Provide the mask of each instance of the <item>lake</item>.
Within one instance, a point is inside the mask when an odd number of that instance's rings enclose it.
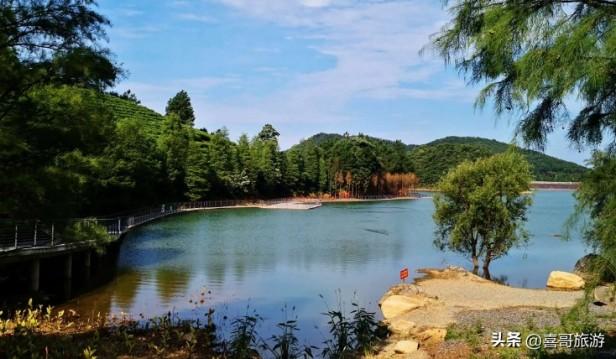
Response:
[[[210,307],[214,308],[222,324],[222,315],[232,317],[257,311],[264,319],[260,332],[267,337],[273,325],[287,317],[299,317],[302,338],[319,345],[326,330],[322,326],[327,320],[320,314],[330,308],[351,309],[350,302],[356,302],[379,314],[377,303],[381,295],[392,285],[398,283],[400,268],[409,267],[412,280],[417,268],[453,265],[469,266],[469,261],[459,255],[439,251],[432,245],[434,226],[431,216],[434,208],[430,198],[415,200],[349,203],[331,203],[310,211],[243,209],[208,210],[170,217],[134,230],[123,239],[118,260],[118,274],[110,283],[72,299],[67,306],[79,309],[81,313],[130,313],[134,318],[155,316],[171,311],[185,318],[202,318]],[[493,262],[490,272],[494,278],[503,277],[509,285],[533,288],[544,288],[550,270],[571,271],[576,261],[587,252],[578,236],[567,242],[557,237],[576,204],[571,191],[538,191],[533,194],[534,203],[530,209],[527,227],[532,236],[527,247],[513,249],[508,256]]]

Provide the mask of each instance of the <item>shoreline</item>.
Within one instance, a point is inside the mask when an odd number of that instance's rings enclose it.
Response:
[[[404,354],[412,353],[422,358],[442,357],[454,346],[460,344],[446,338],[454,338],[461,328],[482,328],[482,333],[490,333],[526,327],[530,319],[537,329],[559,326],[561,315],[577,305],[584,296],[584,290],[572,290],[530,289],[506,286],[483,278],[469,272],[462,268],[450,266],[444,269],[425,268],[416,270],[424,275],[417,278],[410,284],[404,283],[393,285],[385,292],[379,301],[379,307],[383,315],[383,322],[392,334],[374,358],[402,358]],[[401,352],[402,348],[410,343],[411,348],[409,352]],[[453,331],[453,335],[448,335],[449,331]]]
[[[365,202],[398,201],[409,200],[422,199],[418,196],[409,196],[407,197],[402,197],[380,198],[350,198],[328,199],[314,199],[317,201],[324,203],[342,203]]]
[[[581,182],[569,182],[547,181],[532,181],[530,187],[531,191],[575,191],[580,187]],[[419,192],[439,192],[436,188],[430,187],[426,187],[424,188],[417,188],[416,191]]]

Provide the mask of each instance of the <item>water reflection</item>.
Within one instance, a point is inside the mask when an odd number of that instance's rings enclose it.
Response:
[[[120,273],[116,279],[112,287],[113,289],[113,299],[116,305],[120,308],[122,312],[130,312],[132,308],[144,276],[143,272],[132,270],[128,270]]]
[[[157,291],[161,304],[167,306],[171,303],[173,299],[183,296],[186,292],[191,275],[188,270],[175,268],[161,267],[156,270],[155,278]]]
[[[85,309],[151,315],[159,315],[173,309],[186,318],[203,315],[205,309],[197,309],[188,302],[204,291],[211,291],[204,306],[211,306],[230,315],[245,314],[247,304],[258,310],[261,315],[275,322],[284,306],[296,306],[304,337],[314,334],[314,326],[324,321],[319,314],[326,310],[325,302],[335,305],[339,295],[349,305],[355,294],[358,302],[376,312],[378,299],[389,286],[398,282],[398,271],[409,266],[412,280],[417,268],[451,265],[469,266],[465,258],[436,250],[432,244],[434,229],[432,218],[433,207],[431,199],[413,201],[333,204],[309,211],[242,209],[207,211],[182,215],[165,219],[128,234],[122,244],[118,261],[119,274],[111,283],[73,301],[72,305]],[[549,271],[557,269],[570,270],[578,258],[584,255],[584,248],[579,240],[564,242],[552,235],[561,232],[562,226],[573,209],[574,201],[570,192],[540,192],[535,194],[527,228],[532,235],[528,247],[513,249],[509,255],[494,262],[491,268],[492,276],[516,286],[543,287]]]

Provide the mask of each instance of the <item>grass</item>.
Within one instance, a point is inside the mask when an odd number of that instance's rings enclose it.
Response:
[[[288,359],[313,358],[319,353],[325,358],[357,358],[369,353],[374,353],[382,339],[380,329],[373,314],[354,304],[352,312],[348,315],[341,311],[329,311],[325,313],[330,319],[329,337],[325,340],[323,348],[299,344],[297,318],[287,318],[276,326],[280,332],[267,339],[260,338],[256,326],[262,319],[258,314],[253,313],[230,320],[231,330],[229,338],[222,336],[213,319],[214,311],[210,309],[203,320],[182,320],[170,312],[163,316],[150,319],[144,323],[121,318],[111,320],[100,316],[82,321],[75,311],[55,311],[52,307],[34,306],[31,299],[26,309],[16,311],[12,313],[0,313],[0,358],[85,358],[89,359],[122,357],[127,358],[151,357],[244,359],[263,358]]]
[[[525,341],[529,334],[536,334],[543,338],[554,334],[599,333],[603,334],[605,338],[605,344],[601,350],[611,349],[616,351],[616,328],[606,328],[600,324],[601,319],[616,319],[616,313],[601,317],[597,316],[589,310],[589,299],[584,299],[571,309],[560,316],[560,325],[545,327],[537,327],[531,317],[523,326],[512,326],[502,333],[505,339],[508,332],[519,332],[522,339],[519,348],[501,347],[494,348],[491,344],[491,337],[492,333],[479,322],[472,326],[450,325],[445,340],[451,342],[456,341],[464,343],[470,350],[472,358],[588,358],[597,356],[597,349],[574,349],[559,347],[546,349],[543,344],[539,349],[531,349],[526,346]]]

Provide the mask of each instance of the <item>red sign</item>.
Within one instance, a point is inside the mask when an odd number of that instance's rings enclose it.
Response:
[[[408,278],[409,274],[408,268],[405,268],[400,271],[400,279],[403,281]]]

